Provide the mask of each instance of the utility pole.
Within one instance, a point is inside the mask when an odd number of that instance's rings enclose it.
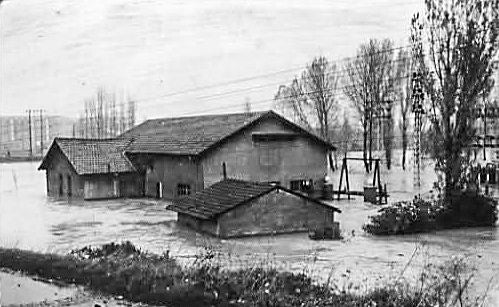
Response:
[[[30,157],[34,156],[33,155],[32,138],[32,133],[31,116],[31,109],[30,109],[26,111],[28,113],[28,117],[29,135],[29,147]]]
[[[43,151],[44,147],[43,142],[43,110],[41,109],[39,110],[40,114],[40,151],[42,158],[43,156]]]

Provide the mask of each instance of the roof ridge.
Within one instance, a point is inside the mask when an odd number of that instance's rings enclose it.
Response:
[[[249,115],[253,116],[258,115],[262,115],[270,112],[274,112],[271,110],[268,110],[264,111],[243,112],[234,113],[230,113],[212,114],[189,115],[185,116],[169,117],[155,118],[146,120],[145,122],[149,122],[156,121],[164,120],[183,119],[193,118],[206,117],[228,116],[243,115]]]
[[[87,138],[69,137],[55,137],[54,140],[61,140],[80,141],[119,141],[123,139],[123,138],[114,137],[112,138]]]

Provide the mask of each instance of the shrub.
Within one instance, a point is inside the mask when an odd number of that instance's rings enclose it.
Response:
[[[381,208],[378,215],[372,216],[371,215],[369,223],[363,225],[363,230],[369,233],[377,235],[405,234],[426,231],[434,228],[436,211],[430,202],[419,199],[415,199],[413,202],[405,201],[397,202],[386,207]]]
[[[495,226],[498,212],[497,207],[498,203],[497,200],[487,196],[471,192],[455,192],[450,194],[446,202],[442,207],[437,218],[438,225],[444,228],[467,227],[480,227]]]
[[[398,202],[382,208],[377,212],[380,214],[369,217],[369,222],[363,225],[363,230],[371,234],[378,235],[391,235],[416,233],[440,229],[444,229],[460,227],[470,227],[495,226],[497,219],[497,201],[489,197],[469,192],[452,193],[445,201],[442,199],[438,199],[431,201],[426,201],[416,197],[412,202],[406,201]]]

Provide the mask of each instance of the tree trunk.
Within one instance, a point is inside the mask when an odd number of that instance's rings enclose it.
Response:
[[[363,127],[363,156],[366,172],[369,172],[369,165],[367,159],[367,145],[368,137],[367,124],[368,123],[364,122]]]
[[[406,168],[406,154],[408,142],[407,137],[407,129],[404,118],[403,120],[404,122],[402,125],[402,167],[404,171]]]
[[[372,114],[370,111],[369,120],[369,172],[372,168],[372,154],[373,136],[372,138],[373,128]]]
[[[385,124],[382,130],[383,132],[383,145],[384,147],[387,166],[387,169],[390,170],[391,168],[392,148],[392,142],[393,138],[392,131],[392,123],[391,118],[389,118],[384,121]]]

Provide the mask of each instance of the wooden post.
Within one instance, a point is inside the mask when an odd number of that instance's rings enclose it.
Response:
[[[351,199],[350,194],[349,182],[348,169],[347,164],[347,160],[345,157],[345,173],[346,185],[348,200],[350,200]]]
[[[347,157],[343,158],[342,167],[340,175],[340,180],[338,188],[338,198],[336,199],[340,200],[341,190],[342,186],[343,174],[345,167],[346,162],[346,158]]]

